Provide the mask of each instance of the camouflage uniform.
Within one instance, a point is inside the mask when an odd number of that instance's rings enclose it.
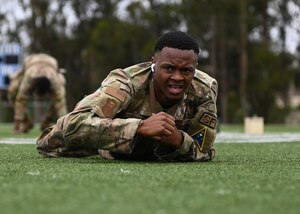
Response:
[[[62,116],[67,114],[66,102],[65,97],[65,79],[63,75],[60,71],[58,67],[57,61],[52,57],[48,55],[44,54],[35,54],[29,56],[25,58],[24,63],[22,69],[15,73],[11,78],[11,82],[8,89],[8,96],[10,101],[14,106],[15,113],[13,119],[23,121],[29,118],[27,110],[27,102],[29,98],[32,94],[30,93],[31,83],[34,78],[41,77],[47,77],[51,84],[51,90],[50,94],[52,102],[49,110],[45,118],[46,121],[56,116]]]
[[[152,73],[150,70],[150,63],[147,62],[129,67],[125,69],[119,69],[113,70],[103,82],[100,88],[92,94],[87,96],[77,104],[74,110],[67,115],[59,119],[56,125],[45,130],[37,140],[37,149],[39,153],[45,156],[83,156],[94,155],[99,152],[103,158],[107,158],[139,160],[165,160],[196,161],[211,160],[214,156],[215,152],[213,145],[216,136],[217,116],[216,102],[217,92],[217,82],[206,74],[197,70],[190,87],[179,104],[169,109],[163,109],[155,98],[152,79]],[[164,111],[175,117],[177,128],[181,130],[184,136],[184,141],[180,148],[175,151],[169,147],[161,145],[155,140],[148,138],[135,135],[137,129],[143,120],[160,111]]]

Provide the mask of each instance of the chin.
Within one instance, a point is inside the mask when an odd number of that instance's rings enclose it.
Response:
[[[169,96],[168,98],[169,102],[171,102],[175,104],[176,103],[180,102],[182,100],[183,96],[182,95],[178,96],[176,96],[172,95],[174,96]]]

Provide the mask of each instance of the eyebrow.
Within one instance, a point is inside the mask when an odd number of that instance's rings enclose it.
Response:
[[[188,66],[180,66],[180,69],[195,69],[197,68],[191,65],[186,65]],[[165,66],[178,67],[174,65],[175,64],[167,63],[162,63],[162,66]]]

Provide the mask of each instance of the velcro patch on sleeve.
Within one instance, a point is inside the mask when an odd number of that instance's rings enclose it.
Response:
[[[105,89],[105,93],[121,101],[122,102],[124,101],[127,95],[126,93],[121,90],[117,89],[113,87],[108,87]]]
[[[204,144],[206,136],[206,132],[207,128],[206,127],[201,129],[200,130],[190,136],[194,139],[194,140],[198,142],[198,144],[200,151],[202,151]]]
[[[102,112],[105,117],[112,118],[114,112],[114,108],[115,109],[117,105],[117,101],[113,99],[109,98],[108,98],[105,104],[104,106],[103,104],[101,111],[102,109]]]
[[[218,121],[217,117],[214,116],[206,112],[200,117],[199,121],[200,123],[213,129],[215,129],[216,126]]]

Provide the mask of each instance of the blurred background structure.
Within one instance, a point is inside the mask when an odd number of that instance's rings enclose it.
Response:
[[[31,53],[44,52],[56,57],[61,67],[66,69],[68,108],[73,109],[77,101],[97,89],[102,81],[111,69],[125,67],[140,62],[150,60],[153,53],[153,46],[158,36],[167,31],[174,30],[183,30],[196,38],[201,48],[198,68],[206,72],[217,79],[219,83],[219,115],[223,123],[242,123],[245,117],[254,115],[264,117],[265,123],[300,123],[300,0],[142,0],[63,0],[0,0],[1,4],[0,13],[0,44],[13,43],[20,44],[25,55]]]
[[[0,108],[0,122],[12,120],[13,110],[11,103],[8,102],[7,91],[8,85],[9,87],[10,80],[9,76],[21,68],[22,58],[22,49],[20,44],[14,43],[4,43],[0,44],[0,101],[1,99]]]

